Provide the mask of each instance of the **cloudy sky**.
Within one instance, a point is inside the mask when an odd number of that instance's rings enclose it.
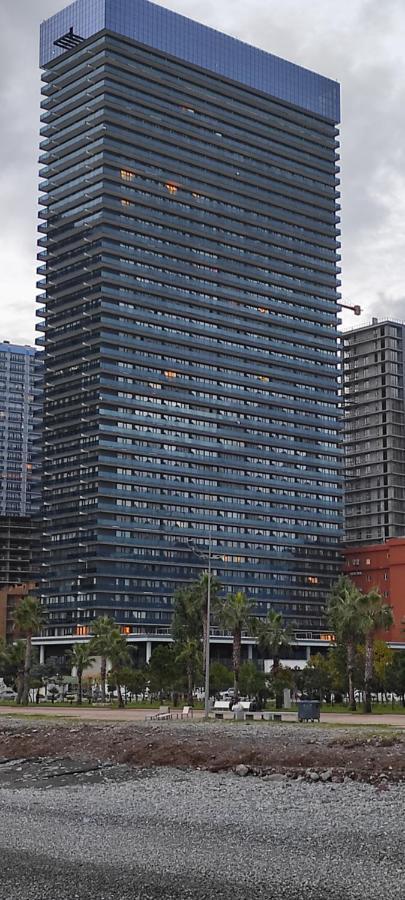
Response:
[[[267,0],[190,0],[164,0],[163,5],[342,82],[342,183],[343,291],[346,302],[359,303],[363,309],[363,321],[369,321],[372,315],[405,318],[405,55],[403,50],[405,30],[405,0]],[[38,145],[39,113],[38,35],[40,22],[68,4],[63,0],[0,0],[0,135],[0,182],[1,214],[0,263],[1,337],[24,343],[32,341],[34,333]],[[348,327],[360,323],[349,314],[344,320]]]

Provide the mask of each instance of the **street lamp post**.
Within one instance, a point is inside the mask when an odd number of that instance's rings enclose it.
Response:
[[[208,545],[208,557],[191,546],[189,548],[195,555],[201,559],[208,560],[208,575],[207,598],[207,604],[206,608],[207,622],[205,645],[205,681],[204,700],[205,718],[209,719],[209,705],[210,683],[210,626],[211,604],[211,588],[212,566],[212,536],[209,532]],[[191,544],[191,542],[187,541],[185,543]]]
[[[205,702],[205,718],[208,719],[209,715],[209,704],[210,682],[210,624],[211,602],[211,573],[212,551],[211,533],[209,534],[208,555],[208,575],[207,598],[207,622],[206,635],[205,658],[205,694],[204,698]]]

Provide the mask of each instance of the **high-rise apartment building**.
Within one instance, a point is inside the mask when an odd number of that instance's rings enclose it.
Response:
[[[338,322],[337,237],[339,86],[334,82],[143,0],[79,0],[41,25],[42,104],[42,212],[40,266],[45,341],[44,480],[46,567],[44,595],[49,611],[48,636],[56,639],[86,633],[90,619],[102,613],[114,614],[126,633],[158,633],[170,624],[172,596],[176,586],[198,574],[211,537],[216,569],[225,591],[245,590],[262,614],[273,606],[297,629],[322,630],[325,597],[338,572],[342,506],[341,463],[338,430],[337,326]]]
[[[373,320],[371,324],[345,333],[343,343],[343,374],[345,418],[346,476],[345,511],[345,539],[349,545],[374,544],[405,535],[405,416],[404,393],[404,348],[405,326],[395,322]]]
[[[39,502],[36,473],[33,467],[33,439],[35,404],[35,380],[39,365],[35,349],[28,346],[18,346],[5,341],[0,344],[0,516],[28,516],[37,509]]]

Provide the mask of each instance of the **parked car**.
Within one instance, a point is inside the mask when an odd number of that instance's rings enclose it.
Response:
[[[10,688],[5,687],[7,688],[3,688],[0,692],[0,701],[3,700],[15,700],[17,697],[17,693]]]

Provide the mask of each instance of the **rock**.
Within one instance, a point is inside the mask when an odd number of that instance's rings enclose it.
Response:
[[[312,782],[318,782],[320,779],[320,777],[318,773],[316,772],[311,772],[309,777]]]
[[[249,767],[243,764],[239,764],[239,765],[235,767],[235,774],[239,776],[240,777],[244,777],[248,776],[250,771]]]
[[[333,775],[333,773],[331,769],[330,769],[321,773],[320,777],[321,781],[325,783],[331,780]]]
[[[271,782],[281,782],[285,783],[287,779],[287,775],[280,773],[274,773],[269,775],[265,776],[265,780]]]

